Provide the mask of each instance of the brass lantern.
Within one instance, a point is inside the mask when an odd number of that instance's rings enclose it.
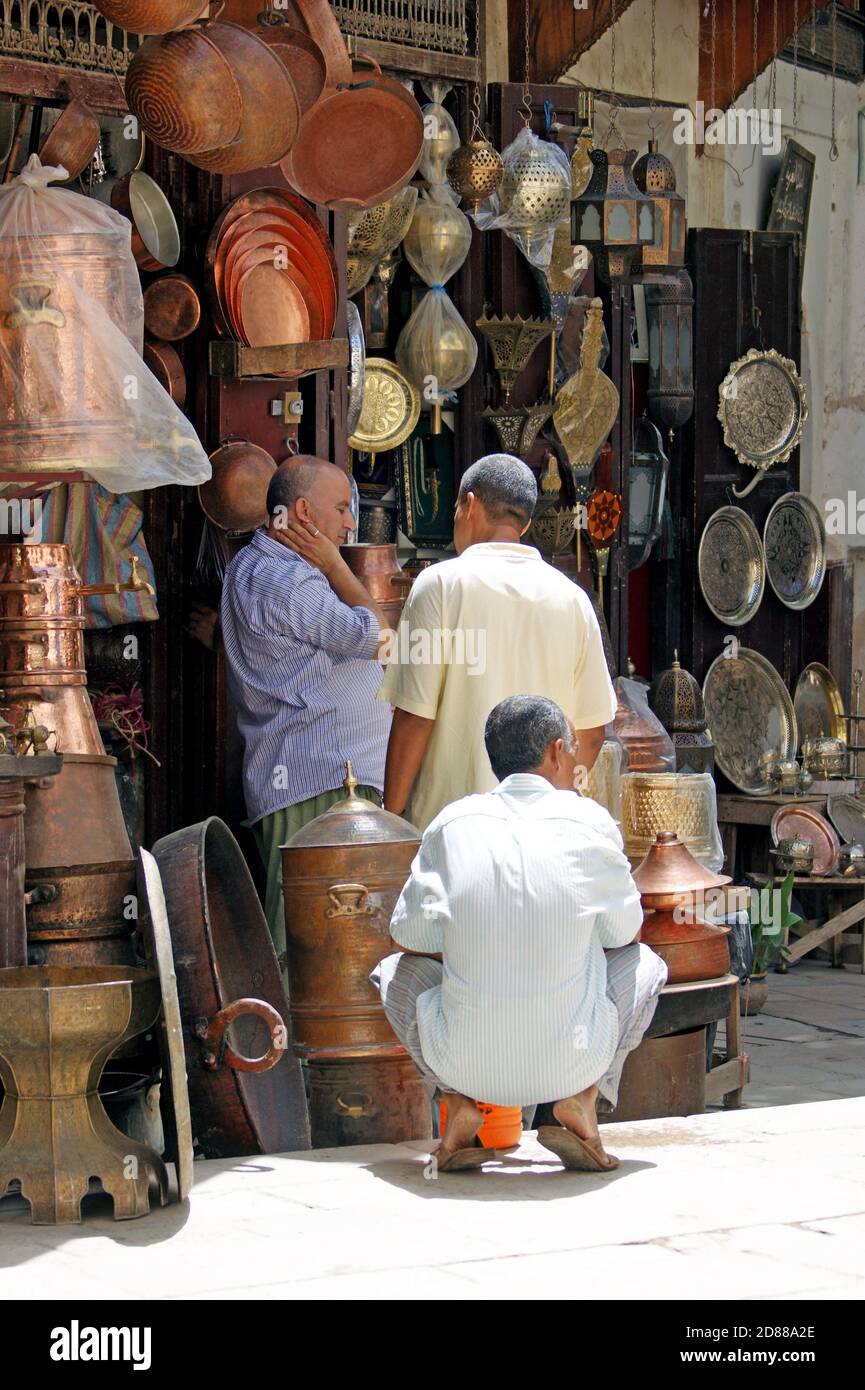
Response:
[[[638,189],[652,201],[654,208],[654,236],[652,242],[642,248],[642,264],[645,269],[657,269],[684,265],[686,225],[686,200],[676,192],[676,178],[674,169],[669,159],[659,152],[657,141],[653,138],[648,141],[648,149],[634,165],[633,176]]]
[[[694,406],[692,317],[693,313],[693,287],[687,270],[681,269],[667,275],[646,273],[644,280],[649,339],[648,409],[653,418],[668,429],[670,435],[690,418]]]
[[[627,279],[639,265],[640,255],[644,247],[653,245],[655,238],[655,210],[652,200],[638,189],[631,172],[637,151],[620,149],[609,150],[595,149],[589,151],[594,170],[590,181],[584,192],[572,202],[572,244],[583,244],[592,252],[599,275],[607,283]]]

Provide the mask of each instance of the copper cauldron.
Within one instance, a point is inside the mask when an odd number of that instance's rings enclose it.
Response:
[[[293,1034],[298,1055],[310,1062],[312,1143],[315,1148],[334,1143],[396,1142],[430,1136],[430,1111],[420,1074],[405,1065],[407,1054],[393,1034],[369,975],[374,966],[394,949],[389,932],[391,914],[419,847],[419,833],[406,821],[354,796],[356,784],[349,765],[345,798],[303,828],[281,849]],[[389,1095],[398,1090],[401,1104],[391,1105]]]
[[[343,546],[341,552],[350,568],[382,610],[391,628],[396,629],[412,582],[412,577],[404,573],[398,562],[395,544],[355,544]]]
[[[48,466],[89,469],[96,461],[114,462],[128,444],[128,404],[98,369],[102,348],[85,333],[79,308],[86,297],[95,302],[126,337],[133,331],[135,306],[127,300],[128,231],[121,223],[112,234],[80,233],[0,239],[0,468],[37,471]]]
[[[668,965],[668,984],[715,978],[728,974],[730,968],[729,927],[708,924],[702,917],[706,895],[730,882],[730,877],[711,873],[698,862],[674,832],[660,832],[645,858],[632,876],[640,893],[644,910],[642,941],[656,951]]]

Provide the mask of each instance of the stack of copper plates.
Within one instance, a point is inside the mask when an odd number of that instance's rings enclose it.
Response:
[[[207,247],[206,260],[214,320],[222,335],[256,348],[330,339],[333,333],[337,307],[336,263],[331,242],[311,207],[301,198],[283,189],[264,187],[235,199],[221,214],[213,228]]]

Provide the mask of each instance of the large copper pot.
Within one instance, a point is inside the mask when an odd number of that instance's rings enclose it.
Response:
[[[429,1136],[430,1112],[420,1075],[410,1067],[393,1063],[406,1061],[407,1054],[390,1029],[377,992],[368,977],[374,966],[394,949],[389,932],[391,914],[420,844],[417,830],[407,822],[354,795],[356,784],[349,766],[346,798],[304,827],[281,849],[292,1019],[296,1052],[311,1064],[310,1123],[314,1148],[333,1143],[393,1142]],[[391,1103],[394,1090],[401,1098],[399,1106]],[[333,1073],[323,1069],[336,1063]]]
[[[632,876],[640,893],[644,912],[641,939],[664,959],[668,967],[668,984],[715,978],[728,974],[730,968],[729,927],[712,925],[703,919],[707,895],[731,881],[729,876],[713,874],[698,862],[674,832],[660,832],[645,858]]]
[[[128,405],[119,391],[109,390],[94,363],[95,346],[83,335],[80,307],[85,297],[95,302],[126,337],[132,330],[133,306],[127,300],[128,239],[120,223],[112,233],[76,233],[0,239],[0,468],[39,471],[49,465],[88,469],[98,461],[113,462],[128,444]]]
[[[342,546],[341,551],[349,567],[382,610],[391,628],[397,628],[407,595],[413,581],[399,566],[395,544],[357,544]]]
[[[136,899],[136,864],[132,858],[119,861],[76,865],[71,867],[28,868],[25,879],[25,891],[34,898],[27,908],[28,963],[32,965],[84,966],[94,964],[136,966],[137,958],[133,937],[136,925],[133,909]]]

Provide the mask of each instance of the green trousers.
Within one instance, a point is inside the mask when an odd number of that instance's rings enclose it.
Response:
[[[346,796],[344,788],[340,787],[267,815],[252,827],[266,872],[265,913],[277,956],[283,958],[280,962],[282,967],[287,946],[282,888],[281,847],[300,829]],[[372,787],[358,786],[354,795],[380,804],[381,794]]]

